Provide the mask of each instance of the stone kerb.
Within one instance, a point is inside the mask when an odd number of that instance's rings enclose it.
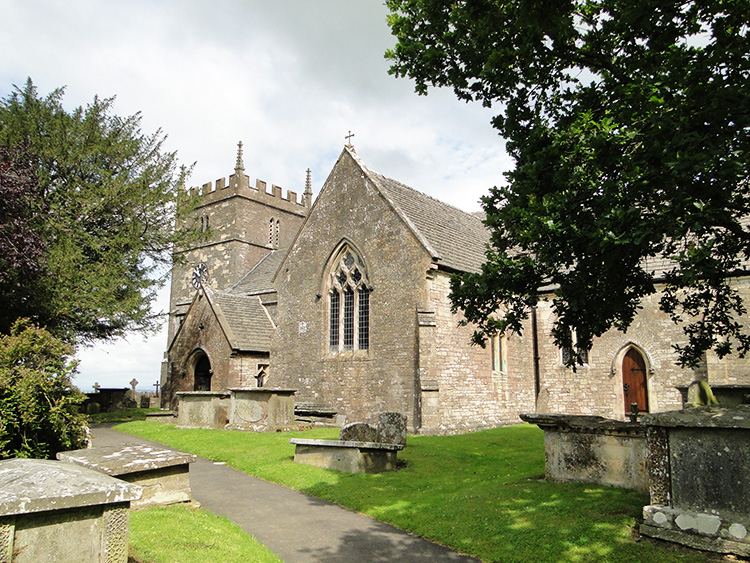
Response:
[[[732,407],[695,407],[644,416],[643,422],[648,428],[650,504],[643,509],[643,521],[639,530],[645,535],[679,543],[698,549],[735,554],[745,557],[750,556],[750,473],[747,469],[750,458],[750,405],[743,404]]]
[[[352,473],[376,473],[397,469],[397,453],[406,446],[406,427],[407,417],[401,413],[385,412],[378,414],[378,426],[360,422],[348,424],[341,428],[339,440],[293,439],[289,442],[295,445],[295,454],[294,461],[318,467]]]
[[[629,423],[593,416],[550,414],[521,414],[520,419],[537,425],[544,430],[545,442],[545,475],[548,480],[564,482],[568,481],[596,483],[639,490],[648,491],[646,428],[639,423]]]
[[[189,480],[189,464],[198,459],[195,455],[169,449],[140,444],[126,444],[110,447],[101,447],[63,452],[56,454],[59,460],[72,463],[89,468],[140,486],[143,494],[140,499],[132,501],[131,506],[136,509],[191,501],[191,492]]]
[[[11,459],[0,461],[0,561],[17,563],[49,561],[51,553],[58,561],[102,561],[127,563],[128,553],[129,503],[141,497],[141,488],[87,468],[57,461],[30,459]]]

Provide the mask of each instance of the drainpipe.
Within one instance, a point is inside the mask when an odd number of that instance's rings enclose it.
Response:
[[[537,308],[535,304],[531,308],[531,318],[532,340],[533,367],[534,375],[535,397],[535,410],[538,410],[538,400],[541,389],[540,388],[540,377],[539,354],[538,339],[537,316]]]

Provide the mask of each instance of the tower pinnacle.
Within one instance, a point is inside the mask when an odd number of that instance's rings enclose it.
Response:
[[[242,141],[238,141],[238,150],[235,168],[235,174],[240,174],[244,170],[243,153],[243,145]]]
[[[305,190],[303,196],[303,203],[306,207],[310,207],[312,202],[312,198],[311,175],[311,170],[309,167],[306,171],[306,177]]]

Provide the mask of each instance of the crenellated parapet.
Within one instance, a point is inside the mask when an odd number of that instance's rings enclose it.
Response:
[[[272,183],[270,191],[266,182],[256,178],[254,187],[250,183],[250,177],[244,173],[244,166],[242,162],[242,145],[240,141],[235,173],[226,178],[221,178],[213,182],[209,182],[197,187],[187,188],[191,194],[196,194],[200,197],[199,208],[205,205],[212,204],[230,197],[242,197],[294,213],[300,214],[306,214],[311,205],[312,195],[309,178],[309,170],[305,190],[299,200],[297,192],[288,189],[284,197],[283,188]]]
[[[249,177],[245,173],[233,174],[228,178],[221,178],[213,182],[209,182],[197,187],[189,188],[190,192],[198,194],[201,198],[197,205],[199,207],[217,202],[228,197],[243,197],[292,212],[305,213],[310,206],[310,198],[303,196],[298,200],[298,195],[295,191],[287,190],[284,196],[282,187],[272,184],[269,192],[267,182],[256,178],[255,186],[250,186]]]

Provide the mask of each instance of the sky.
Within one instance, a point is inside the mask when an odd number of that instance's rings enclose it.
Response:
[[[189,183],[197,186],[232,174],[239,140],[243,142],[245,174],[302,194],[307,170],[311,169],[313,191],[316,196],[346,142],[348,132],[359,156],[369,168],[469,212],[480,210],[479,198],[504,181],[503,174],[514,164],[504,151],[504,141],[490,125],[493,110],[458,101],[450,89],[431,90],[428,96],[416,96],[411,80],[389,76],[385,51],[396,43],[386,23],[387,10],[381,0],[29,0],[0,0],[0,99],[31,77],[41,94],[65,86],[64,105],[69,109],[89,103],[95,97],[115,97],[114,113],[125,116],[141,112],[143,133],[161,130],[167,135],[165,149],[177,151],[180,162],[194,167]],[[134,377],[145,390],[158,380],[167,338],[165,330],[147,338],[137,335],[78,351],[80,363],[76,384],[87,392],[96,381],[103,387],[127,387]],[[167,311],[169,295],[163,290],[153,309]]]

